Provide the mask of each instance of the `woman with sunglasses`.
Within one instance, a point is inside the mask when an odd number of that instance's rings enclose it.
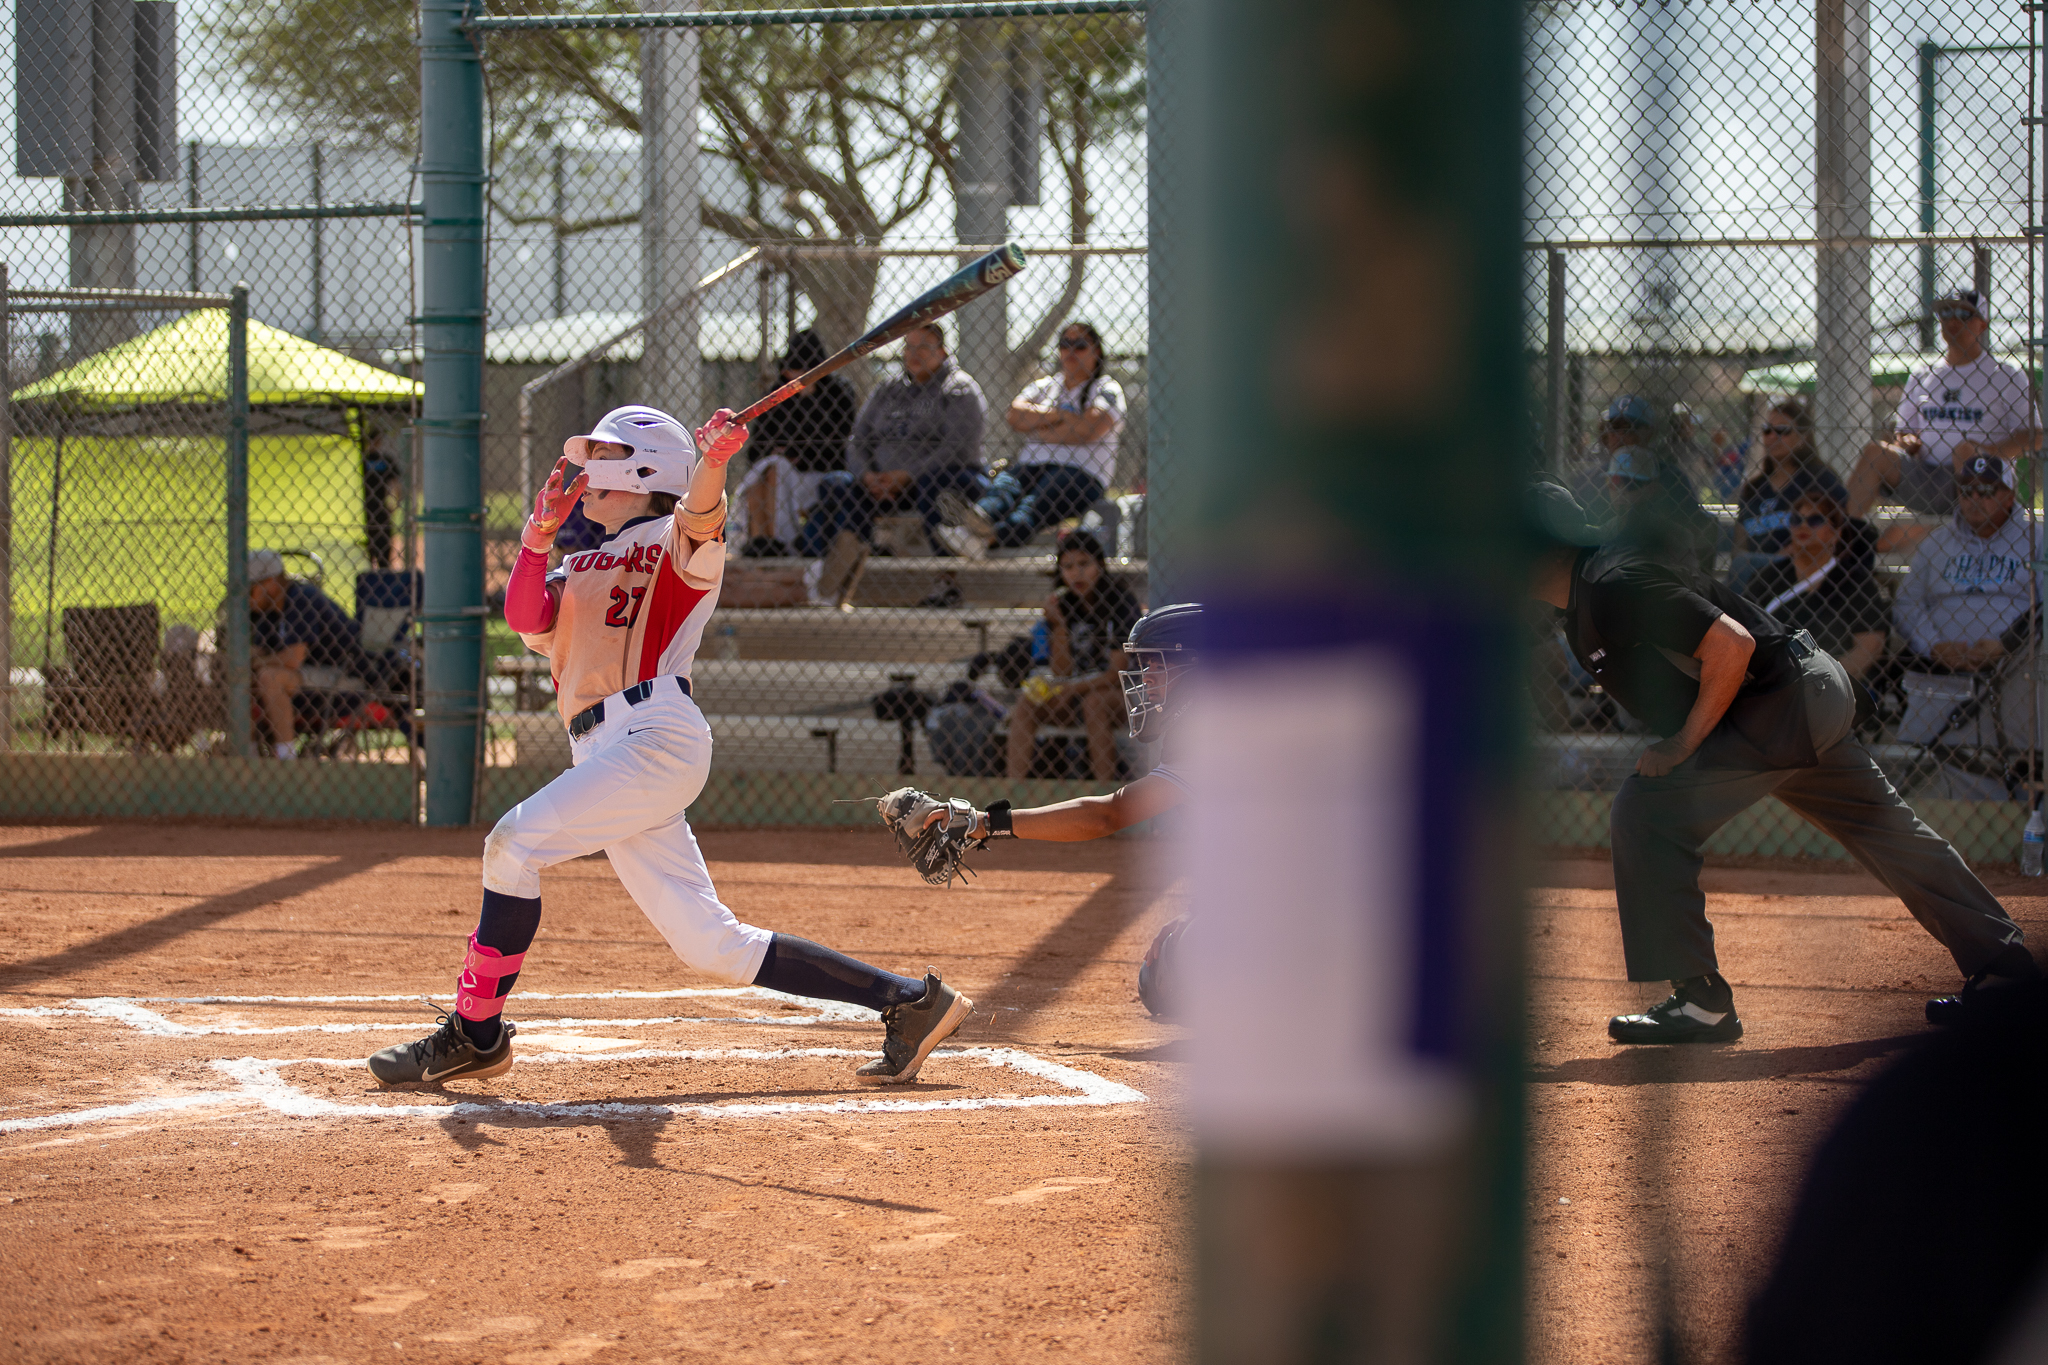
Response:
[[[1813,422],[1803,403],[1787,397],[1772,406],[1765,414],[1759,432],[1761,459],[1755,472],[1746,480],[1736,494],[1738,514],[1729,584],[1743,592],[1749,578],[1785,552],[1790,539],[1791,495],[1795,479],[1803,480],[1802,487],[1821,487],[1834,493],[1838,501],[1846,502],[1840,482],[1820,459],[1813,443]]]
[[[1822,649],[1836,658],[1852,678],[1865,677],[1885,648],[1889,627],[1888,609],[1868,564],[1844,553],[1846,515],[1836,487],[1801,476],[1782,491],[1790,506],[1786,528],[1786,554],[1765,565],[1751,580],[1745,594],[1768,614],[1792,630],[1807,630]]]
[[[1010,404],[1005,420],[1027,439],[1008,469],[993,478],[985,495],[972,504],[954,493],[941,494],[941,506],[955,525],[938,527],[933,534],[948,548],[967,558],[982,558],[990,547],[1019,547],[1045,527],[1084,513],[1100,499],[1114,475],[1118,440],[1126,408],[1124,391],[1105,371],[1106,359],[1100,334],[1091,323],[1076,320],[1063,327],[1058,344],[1058,372],[1033,382]]]

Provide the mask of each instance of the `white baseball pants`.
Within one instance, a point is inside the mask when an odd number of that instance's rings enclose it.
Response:
[[[708,724],[694,701],[666,676],[638,706],[628,705],[621,693],[605,699],[605,721],[572,742],[574,766],[505,814],[486,838],[482,882],[487,889],[518,897],[539,897],[541,869],[603,849],[628,892],[683,963],[742,985],[755,980],[773,934],[742,923],[719,899],[684,811],[704,788],[714,746]]]

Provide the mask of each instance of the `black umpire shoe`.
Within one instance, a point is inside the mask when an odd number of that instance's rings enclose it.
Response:
[[[1930,1025],[1949,1027],[1961,1023],[1981,1002],[1982,993],[2039,979],[2041,973],[2038,965],[2022,943],[2007,944],[1987,967],[1969,978],[1960,992],[1927,1000],[1924,1015]]]
[[[368,1058],[368,1069],[383,1089],[436,1086],[448,1080],[489,1078],[505,1073],[513,1064],[513,1039],[517,1031],[510,1019],[503,1022],[501,1035],[495,1047],[481,1051],[468,1037],[459,1014],[435,1010],[440,1026],[424,1039],[383,1049]]]
[[[1674,983],[1673,992],[1666,1000],[1644,1013],[1611,1017],[1608,1027],[1610,1038],[1618,1043],[1654,1045],[1735,1041],[1743,1036],[1743,1026],[1732,1005],[1732,997],[1721,1002],[1725,1009],[1709,1009],[1693,997],[1702,993],[1692,981]]]

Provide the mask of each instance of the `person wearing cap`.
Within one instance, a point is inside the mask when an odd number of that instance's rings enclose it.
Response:
[[[1614,700],[1665,738],[1645,749],[1612,801],[1611,830],[1615,884],[1628,979],[1672,982],[1671,996],[1650,1010],[1609,1020],[1609,1035],[1617,1042],[1647,1044],[1731,1041],[1743,1034],[1730,985],[1721,974],[1699,880],[1706,841],[1741,811],[1772,795],[1832,836],[1888,887],[1951,953],[1968,982],[1962,994],[1928,1002],[1929,1021],[1950,1023],[1970,1009],[1975,992],[1995,979],[2027,980],[2040,975],[2019,929],[1949,844],[1917,818],[1852,734],[1856,702],[1846,670],[1804,631],[1796,632],[1704,573],[1662,560],[1623,538],[1603,546],[1566,489],[1541,483],[1531,491],[1542,542],[1533,570],[1529,595],[1558,609],[1570,652]]]
[[[1615,514],[1616,535],[1632,540],[1652,554],[1711,574],[1720,528],[1699,504],[1695,495],[1683,487],[1670,462],[1639,446],[1623,446],[1612,453],[1607,470],[1607,498]]]
[[[753,460],[735,494],[728,534],[743,556],[789,556],[798,536],[800,516],[814,504],[825,476],[846,469],[846,444],[853,428],[859,400],[842,375],[828,375],[763,415],[752,427]],[[827,359],[826,345],[813,328],[793,332],[781,362],[781,380],[790,381]]]
[[[316,668],[355,672],[362,660],[357,622],[315,586],[287,577],[282,555],[271,549],[258,549],[248,554],[251,687],[270,732],[276,758],[295,758],[296,725],[292,698],[304,688],[306,670]]]
[[[1949,729],[1950,713],[1977,693],[1971,676],[1997,672],[2007,656],[2020,652],[2031,637],[2032,577],[2035,537],[2030,517],[2015,515],[2015,466],[1995,456],[1978,455],[1966,460],[1955,481],[1959,510],[1952,520],[1933,530],[1917,550],[1895,606],[1895,625],[1921,663],[1904,674],[1907,708],[1897,731],[1902,742],[1995,746],[2032,748],[2032,687],[2020,685],[2001,688],[1998,699],[1956,730]],[[2010,799],[2001,783],[1951,771],[1952,795],[1966,799]]]
[[[1951,516],[1957,509],[1955,474],[1966,461],[1983,454],[2010,461],[2040,443],[2030,383],[2020,367],[1994,358],[1985,347],[1989,318],[1987,296],[1974,289],[1956,289],[1934,303],[1947,353],[1940,361],[1912,370],[1896,413],[1895,440],[1867,443],[1848,479],[1849,516],[1862,519],[1876,503],[1888,499],[1924,516]],[[1904,548],[1926,534],[1916,528],[1887,532],[1877,545],[1880,550]]]
[[[1618,396],[1610,402],[1603,414],[1600,431],[1602,448],[1611,455],[1622,448],[1632,446],[1649,447],[1657,437],[1656,422],[1650,403],[1638,396],[1630,394]]]

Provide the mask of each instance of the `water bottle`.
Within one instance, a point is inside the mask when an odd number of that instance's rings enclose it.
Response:
[[[2021,868],[2022,874],[2031,877],[2043,876],[2044,838],[2048,838],[2048,824],[2044,824],[2043,810],[2037,806],[2032,812],[2024,828],[2022,837]]]

